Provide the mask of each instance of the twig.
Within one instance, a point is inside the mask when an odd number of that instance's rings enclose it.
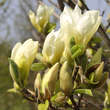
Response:
[[[57,8],[59,8],[59,6],[51,0],[48,0],[51,4]]]
[[[73,76],[74,75],[72,79],[74,81],[75,81],[79,68],[79,66],[76,66],[73,72],[74,72]]]
[[[102,110],[103,106],[103,105],[98,104],[94,103],[91,101],[84,98],[82,100],[87,103],[84,104],[90,104],[94,106],[99,110]]]
[[[70,98],[74,106],[74,108],[75,110],[79,110],[79,107],[75,101],[73,97],[73,95],[71,95]]]
[[[64,0],[64,2],[70,6],[72,8],[76,7],[75,6],[75,4],[70,0]]]
[[[31,102],[37,102],[37,99],[35,95],[31,92],[25,88],[24,87],[21,91],[22,94],[24,98],[25,98]]]
[[[78,101],[78,105],[80,108],[82,97],[83,99],[83,94],[81,94],[79,99]]]
[[[59,5],[60,10],[63,11],[64,7],[64,5],[63,0],[57,0],[57,1]]]

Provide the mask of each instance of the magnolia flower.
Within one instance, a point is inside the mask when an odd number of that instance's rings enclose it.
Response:
[[[33,61],[35,59],[38,48],[38,41],[34,41],[31,39],[29,39],[22,44],[20,42],[15,45],[12,51],[11,55],[11,59],[15,62],[18,67],[19,74],[21,82],[22,80],[24,85],[26,84],[26,82],[29,72],[30,68]],[[13,74],[13,72],[11,66],[10,67],[10,73]]]
[[[47,94],[46,91],[48,90],[49,93],[50,93],[50,95],[52,95],[55,89],[56,81],[58,76],[59,65],[60,66],[59,63],[57,63],[52,66],[47,73],[45,73],[44,77],[43,77],[43,79],[42,79],[42,92],[45,95]],[[48,89],[46,90],[46,89]],[[47,96],[46,96],[47,97]]]
[[[39,5],[39,7],[38,7],[36,15],[35,14],[34,12],[30,11],[29,13],[29,17],[32,24],[40,33],[42,30],[46,25],[49,21],[50,16],[53,12],[53,8],[49,7],[48,7],[45,5]]]
[[[60,87],[63,91],[66,95],[67,94],[71,92],[72,90],[73,85],[72,82],[72,68],[71,70],[70,66],[67,61],[65,61],[62,66],[60,70],[60,77],[59,75],[60,83]]]
[[[61,29],[64,33],[64,37],[66,48],[67,49],[69,47],[70,41],[71,38],[74,37],[75,43],[75,44],[79,44],[83,46],[85,48],[90,40],[91,40],[92,37],[97,30],[99,26],[101,23],[101,16],[99,16],[99,11],[94,10],[90,11],[83,12],[85,13],[83,14],[82,15],[80,8],[76,5],[75,9],[73,11],[71,8],[65,7],[63,12],[60,17],[60,21]]]
[[[60,60],[61,57],[64,49],[64,42],[62,40],[62,32],[61,34],[60,30],[55,32],[54,30],[50,33],[49,33],[45,40],[42,53],[43,55],[44,61],[52,64],[56,63],[59,59]]]
[[[37,75],[35,79],[34,85],[34,89],[36,93],[37,92],[39,93],[37,94],[39,99],[41,98],[40,94],[41,88],[41,84],[42,82],[40,73],[37,73]]]

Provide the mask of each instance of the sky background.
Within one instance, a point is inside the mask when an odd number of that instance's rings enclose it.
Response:
[[[27,23],[28,17],[25,13],[26,11],[27,15],[30,9],[29,8],[30,6],[31,8],[31,9],[35,11],[37,7],[37,3],[36,1],[38,0],[27,0],[28,2],[29,7],[28,7],[27,9],[26,5],[28,5],[23,1],[27,1],[26,0],[22,1],[24,0],[6,0],[6,3],[2,6],[0,8],[0,39],[1,37],[0,42],[1,42],[7,39],[10,40],[14,41],[14,43],[21,40],[23,38],[27,38],[31,36],[31,31],[29,26],[30,24],[28,21]],[[108,4],[103,0],[86,0],[86,2],[89,8],[92,9],[96,9],[100,10],[100,14],[101,13],[105,10],[105,15],[104,13],[103,19],[102,21],[104,25],[106,25],[106,21],[108,14],[109,12],[110,14],[110,6],[108,6]],[[44,2],[48,5],[52,5],[48,3],[48,0],[44,0]],[[54,0],[52,1],[56,2],[56,0]],[[1,3],[2,0],[0,0]]]

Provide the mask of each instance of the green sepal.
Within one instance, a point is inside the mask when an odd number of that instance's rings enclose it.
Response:
[[[46,35],[50,33],[52,30],[56,28],[56,24],[54,23],[52,23],[48,22],[43,31],[45,32],[42,32]]]
[[[9,58],[8,60],[9,60],[10,69],[10,73],[12,77],[13,80],[19,85],[20,85],[19,74],[18,66],[17,65],[13,60]]]
[[[46,66],[42,63],[33,63],[31,67],[31,70],[34,71],[39,71],[44,70]]]
[[[63,92],[58,92],[58,93],[54,95],[51,99],[52,102],[60,103],[60,104],[64,102],[66,97],[65,96]]]
[[[83,51],[84,49],[82,45],[76,44],[78,45],[74,45],[71,49],[72,57],[72,59],[74,59],[79,56],[83,54]]]
[[[92,58],[90,63],[88,64],[88,68],[92,67],[93,65],[100,64],[101,60],[102,52],[102,48],[99,48],[95,54]]]
[[[92,42],[97,44],[102,42],[102,41],[101,37],[95,36],[94,36],[91,41]]]

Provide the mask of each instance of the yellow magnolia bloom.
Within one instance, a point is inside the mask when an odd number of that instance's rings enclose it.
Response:
[[[29,13],[29,17],[32,24],[40,33],[42,30],[43,28],[44,30],[44,28],[49,21],[50,15],[52,14],[53,10],[53,8],[49,7],[48,7],[45,5],[39,5],[38,10],[37,8],[36,16],[34,12],[30,11]]]
[[[44,61],[49,63],[54,64],[58,61],[59,61],[62,55],[64,48],[64,43],[62,39],[62,32],[61,34],[60,30],[55,32],[54,30],[50,33],[49,33],[45,40],[42,53],[43,55],[43,57]]]
[[[20,42],[15,45],[13,49],[11,54],[11,58],[16,64],[18,66],[20,79],[23,83],[25,86],[26,82],[29,72],[30,68],[33,61],[35,59],[38,48],[38,41],[34,41],[31,39],[29,39],[22,44]],[[10,72],[12,72],[12,68],[10,68]],[[10,73],[12,74],[14,73]]]
[[[101,16],[99,16],[99,11],[93,10],[84,12],[82,15],[81,10],[76,4],[76,6],[74,10],[70,9],[72,8],[65,7],[63,12],[60,17],[60,21],[61,29],[64,33],[64,38],[66,47],[65,49],[69,50],[67,49],[69,46],[70,40],[73,36],[74,37],[75,43],[84,46],[85,49],[88,43],[91,39],[93,35],[97,30],[99,26],[101,23]]]

